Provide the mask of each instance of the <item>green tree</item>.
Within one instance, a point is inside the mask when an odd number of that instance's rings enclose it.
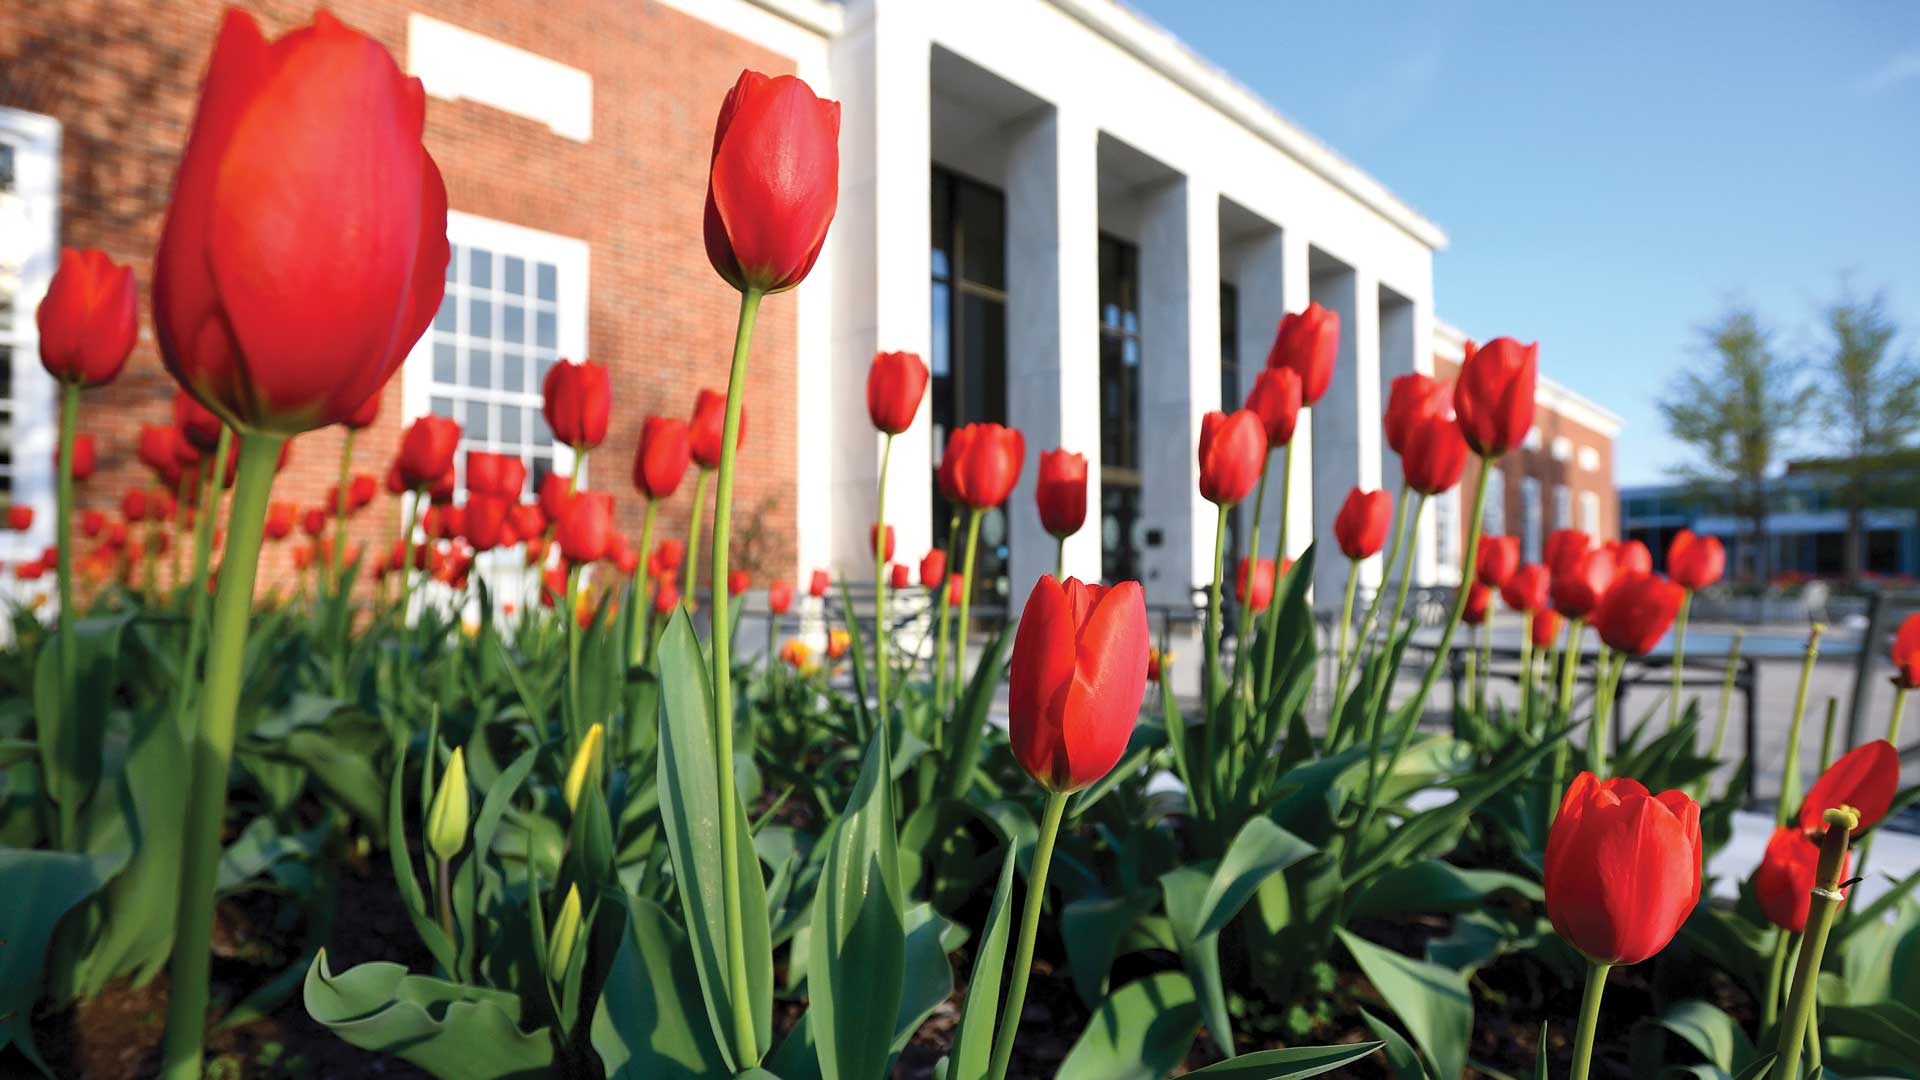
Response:
[[[1840,296],[1823,313],[1825,340],[1815,361],[1821,378],[1820,403],[1826,438],[1832,440],[1832,470],[1847,517],[1845,564],[1849,577],[1857,577],[1865,566],[1865,512],[1876,503],[1898,499],[1912,484],[1906,470],[1888,468],[1889,457],[1905,449],[1920,426],[1920,368],[1911,357],[1894,356],[1891,348],[1897,332],[1880,293],[1861,299],[1843,285]]]
[[[1735,304],[1700,330],[1700,366],[1678,375],[1660,405],[1671,435],[1694,450],[1698,460],[1677,464],[1674,471],[1708,501],[1747,523],[1755,573],[1764,581],[1771,573],[1767,527],[1772,478],[1782,445],[1814,398],[1802,378],[1799,366],[1775,350],[1772,333],[1750,308]]]

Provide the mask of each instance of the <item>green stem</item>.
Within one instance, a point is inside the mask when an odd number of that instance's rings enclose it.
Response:
[[[450,860],[440,858],[438,862],[436,887],[438,915],[441,927],[449,943],[458,946],[452,904],[452,877]]]
[[[646,633],[650,608],[648,566],[651,550],[651,538],[655,522],[657,503],[650,498],[646,500],[640,537],[639,558],[631,579],[631,595],[628,622],[629,627],[628,660],[630,666],[642,664],[646,656]]]
[[[1676,726],[1679,718],[1682,687],[1685,639],[1693,594],[1690,589],[1684,592],[1676,620],[1674,646],[1671,662],[1671,684],[1669,706],[1669,730]]]
[[[1588,769],[1603,780],[1610,772],[1611,747],[1609,743],[1615,691],[1626,661],[1625,653],[1615,653],[1603,646],[1598,655],[1596,666],[1594,709],[1588,745]]]
[[[948,583],[943,581],[940,587],[938,636],[939,640],[934,676],[934,695],[936,716],[944,710],[947,697],[947,647],[951,603]],[[957,506],[950,510],[947,534],[946,563],[949,572],[958,565],[959,511]],[[936,722],[934,726],[934,747],[937,751],[941,745],[943,724]]]
[[[696,605],[700,539],[702,531],[702,519],[705,510],[708,483],[712,472],[702,467],[697,475],[686,549],[682,605],[691,612]]]
[[[175,706],[175,717],[183,741],[192,741],[191,708],[199,667],[204,649],[210,599],[207,586],[211,554],[211,540],[218,503],[218,481],[212,478],[224,476],[225,463],[232,450],[232,430],[223,425],[210,471],[202,473],[197,493],[198,505],[194,525],[194,559],[187,601],[190,606],[188,644],[183,667],[183,679]]]
[[[588,726],[581,715],[580,676],[580,628],[577,610],[581,569],[578,565],[569,568],[563,612],[563,618],[567,636],[568,658],[567,676],[568,690],[569,746],[577,749]]]
[[[1354,650],[1337,674],[1333,698],[1337,706],[1345,694],[1347,680],[1368,648],[1374,621],[1389,578],[1399,554],[1403,531],[1406,527],[1410,489],[1403,489],[1398,497],[1393,524],[1382,565],[1382,575],[1379,587],[1373,589],[1368,605],[1356,632]]]
[[[59,460],[56,501],[57,588],[59,597],[58,628],[59,695],[61,704],[58,713],[59,732],[42,730],[39,737],[46,744],[66,745],[74,741],[74,726],[82,721],[75,708],[78,672],[78,641],[74,627],[75,617],[72,565],[72,521],[74,509],[73,465],[81,387],[77,381],[62,384],[59,424]],[[72,848],[76,839],[78,800],[70,796],[59,801],[59,836],[63,847]]]
[[[170,1080],[199,1078],[208,998],[215,891],[244,657],[265,516],[284,435],[270,432],[250,432],[241,437],[240,461],[224,558],[214,605],[200,726],[192,741],[192,780],[188,796],[176,931],[169,966],[170,986],[164,1048],[164,1076]]]
[[[1487,715],[1488,705],[1488,690],[1491,679],[1492,666],[1491,657],[1492,634],[1489,626],[1484,623],[1476,627],[1476,638],[1479,643],[1481,655],[1480,669],[1481,673],[1477,701],[1479,714],[1483,718]]]
[[[1238,631],[1233,684],[1237,695],[1248,685],[1253,676],[1250,657],[1254,620],[1243,610]],[[1257,560],[1260,549],[1261,527],[1264,503],[1273,451],[1269,448],[1263,458],[1256,490],[1247,548],[1250,559]]]
[[[974,508],[970,511],[965,544],[962,577],[962,590],[953,646],[952,675],[949,684],[949,703],[956,702],[962,691],[962,678],[966,653],[971,634],[971,600],[974,590],[974,577],[977,552],[977,543],[982,513],[981,508]]]
[[[1203,757],[1201,767],[1201,785],[1204,804],[1217,814],[1219,793],[1216,783],[1219,773],[1217,766],[1220,693],[1219,647],[1225,543],[1230,507],[1222,504],[1217,510],[1213,568],[1205,626],[1204,661]]]
[[[346,520],[349,497],[351,461],[356,432],[350,428],[345,430],[339,468],[334,511],[335,520],[331,564],[331,574],[335,591],[342,591],[342,568],[346,543]]]
[[[1352,611],[1356,594],[1360,564],[1360,560],[1351,560],[1345,588],[1338,640],[1338,654],[1337,670],[1345,671],[1347,662]],[[1324,745],[1330,753],[1337,746],[1340,732],[1341,710],[1336,710],[1331,714]]]
[[[875,590],[875,641],[874,650],[877,684],[876,723],[882,730],[886,730],[887,720],[888,690],[891,662],[888,639],[886,560],[886,518],[885,513],[887,480],[894,435],[887,433],[884,439],[878,479],[876,515],[872,548]]]
[[[1008,994],[995,1035],[987,1080],[1005,1080],[1027,991],[1038,926],[1044,904],[1049,867],[1069,793],[1051,792],[1048,797],[1029,873],[1019,939],[1009,977]]]
[[[1760,1028],[1762,1032],[1774,1027],[1778,1019],[1780,1008],[1781,989],[1785,973],[1786,961],[1791,946],[1793,935],[1782,929],[1775,929],[1775,943],[1770,956],[1769,973],[1765,995],[1761,1003],[1762,1010]]]
[[[1784,1080],[1797,1080],[1799,1059],[1812,1022],[1818,990],[1818,980],[1828,936],[1837,910],[1843,899],[1840,888],[1850,830],[1857,825],[1858,817],[1845,809],[1826,811],[1826,830],[1821,839],[1821,852],[1797,964],[1776,1047],[1778,1066],[1775,1076]]]
[[[1067,539],[1063,536],[1056,538],[1056,565],[1054,575],[1057,581],[1065,581],[1064,562],[1064,546]]]
[[[1816,623],[1811,628],[1801,670],[1789,732],[1781,788],[1776,808],[1776,827],[1784,827],[1799,798],[1799,756],[1805,708],[1824,625]]]
[[[1532,635],[1534,612],[1530,609],[1523,612],[1520,648],[1521,703],[1519,717],[1521,731],[1532,732],[1532,707],[1534,680],[1533,650]]]
[[[1728,727],[1731,701],[1738,670],[1744,630],[1736,628],[1733,634],[1725,664],[1722,689],[1718,706],[1718,714],[1715,733],[1707,755],[1710,760],[1718,761]],[[1706,791],[1711,777],[1703,777],[1699,782],[1697,790],[1703,796]]]
[[[751,340],[762,294],[756,289],[743,291],[734,352],[730,371],[717,482],[712,547],[713,612],[712,669],[720,798],[726,803],[720,810],[724,903],[727,932],[727,957],[734,1023],[735,1062],[746,1069],[761,1060],[750,993],[743,925],[739,851],[738,804],[734,755],[734,693],[729,635],[722,629],[729,625],[729,598],[725,587],[730,559],[731,506],[741,418]]]
[[[1272,688],[1273,664],[1275,659],[1279,608],[1278,595],[1285,576],[1281,571],[1286,558],[1291,489],[1291,442],[1282,451],[1281,504],[1273,559],[1275,568],[1274,601],[1268,604],[1264,626],[1265,644],[1261,661],[1258,700],[1262,703],[1267,701]],[[1257,550],[1251,555],[1257,559]]]
[[[1897,741],[1899,736],[1909,688],[1902,685],[1897,687],[1889,721],[1887,740],[1897,746]]]
[[[1602,996],[1611,965],[1590,962],[1581,1005],[1573,1052],[1570,1080],[1587,1080],[1591,1063],[1592,1052]]]

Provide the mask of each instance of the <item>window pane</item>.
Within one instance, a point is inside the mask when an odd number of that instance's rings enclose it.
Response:
[[[553,445],[553,437],[552,432],[542,413],[533,413],[531,417],[534,430],[534,445],[541,447],[549,447]]]
[[[557,269],[554,264],[546,263],[539,263],[537,269],[537,295],[540,300],[551,302],[557,300]]]
[[[537,377],[534,385],[529,389],[537,394],[545,384],[548,373],[555,364],[555,360],[550,357],[542,357],[536,365]]]
[[[457,273],[461,260],[461,249],[457,246],[453,246],[445,270],[445,281],[454,282],[457,277]]]
[[[436,396],[431,399],[430,410],[433,415],[445,418],[452,418],[454,414],[453,402],[450,397]]]
[[[450,344],[436,341],[433,346],[432,378],[436,382],[447,384],[456,384],[458,380],[455,348]]]
[[[502,336],[505,341],[517,343],[525,341],[525,309],[516,304],[508,304],[502,306],[502,317],[503,323]]]
[[[961,276],[966,280],[998,289],[1005,288],[1005,247],[1004,198],[1000,192],[979,183],[956,179],[956,237],[961,259]]]
[[[488,407],[484,402],[468,401],[465,409],[466,417],[463,425],[465,437],[470,441],[483,442],[491,438],[488,420]]]
[[[955,420],[962,423],[990,421],[1004,423],[1006,419],[1006,339],[1005,306],[1002,302],[964,293],[960,298],[960,361],[963,395],[960,404],[964,414]]]
[[[493,253],[487,250],[476,248],[470,251],[469,256],[468,284],[478,288],[492,288],[492,267]]]
[[[433,324],[435,330],[450,333],[455,331],[455,310],[456,302],[455,297],[450,293],[446,293],[443,298]]]
[[[510,392],[520,392],[526,390],[524,360],[520,353],[505,350],[501,355],[502,367],[502,388]]]
[[[500,429],[498,435],[499,441],[506,444],[518,444],[522,438],[522,418],[525,410],[511,406],[502,406],[500,413]]]
[[[492,387],[492,355],[489,349],[470,349],[468,357],[468,378],[467,383],[468,387],[484,389]]]
[[[513,296],[525,295],[525,260],[521,257],[509,255],[504,258],[502,291]]]
[[[490,302],[479,299],[471,299],[469,303],[467,332],[470,336],[483,338],[492,336],[492,306]]]
[[[557,318],[554,312],[548,311],[539,311],[536,316],[536,338],[535,343],[538,347],[548,349],[557,348]]]

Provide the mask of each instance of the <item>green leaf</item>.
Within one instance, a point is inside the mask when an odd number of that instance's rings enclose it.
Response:
[[[951,798],[964,798],[982,757],[980,750],[988,724],[988,714],[1003,676],[1016,625],[1011,621],[996,637],[979,659],[977,667],[964,695],[956,705],[945,745],[949,748],[941,764],[940,791]]]
[[[1687,1042],[1708,1062],[1731,1073],[1747,1065],[1755,1056],[1755,1048],[1737,1021],[1716,1006],[1698,999],[1688,999],[1672,1005],[1656,1017],[1647,1017],[1642,1023],[1669,1031]]]
[[[1432,859],[1393,868],[1379,875],[1351,901],[1348,917],[1354,919],[1411,913],[1460,913],[1480,908],[1496,893],[1505,892],[1536,902],[1544,902],[1543,888],[1531,880],[1503,871],[1458,868],[1442,860]]]
[[[43,985],[42,968],[55,928],[70,909],[101,889],[126,861],[129,852],[120,850],[94,855],[42,850],[0,849],[0,895],[8,898],[0,907],[0,1051],[13,1042],[45,1072],[32,1040],[30,1013]]]
[[[1188,1077],[1212,1080],[1296,1080],[1321,1075],[1363,1059],[1385,1046],[1383,1041],[1319,1047],[1296,1047],[1251,1053],[1188,1073]]]
[[[346,1041],[365,1050],[393,1054],[440,1077],[479,1080],[534,1080],[551,1075],[553,1045],[548,1030],[522,1031],[520,998],[511,993],[407,974],[400,965],[382,962],[362,964],[335,976],[329,970],[323,949],[306,977],[304,997],[308,1014]]]
[[[895,1020],[891,1050],[895,1056],[903,1051],[921,1025],[953,993],[953,972],[948,953],[966,940],[966,930],[942,917],[929,903],[921,902],[907,909],[905,923],[907,932],[903,988]]]
[[[1764,1080],[1769,1074],[1776,1060],[1776,1055],[1771,1053],[1758,1058],[1737,1074],[1732,1080]]]
[[[1405,956],[1373,944],[1341,928],[1335,932],[1389,1008],[1400,1018],[1434,1069],[1436,1077],[1458,1077],[1464,1068],[1473,1025],[1473,1006],[1464,976],[1457,972]]]
[[[1110,995],[1093,1016],[1056,1073],[1056,1080],[1160,1080],[1185,1059],[1200,1025],[1200,1011],[1190,979],[1182,972],[1164,971],[1125,984]]]
[[[1363,1007],[1361,1016],[1369,1029],[1381,1042],[1384,1057],[1393,1076],[1400,1080],[1429,1080],[1429,1073],[1414,1049],[1398,1031]]]
[[[1549,1080],[1549,1053],[1548,1024],[1543,1021],[1538,1039],[1533,1076],[1533,1080]]]
[[[1094,897],[1073,901],[1062,908],[1059,924],[1076,990],[1089,1008],[1094,1007],[1106,996],[1108,976],[1123,939],[1153,904],[1153,892],[1143,891],[1124,897]]]
[[[1920,1062],[1920,1014],[1910,1006],[1897,1001],[1884,1001],[1866,1005],[1830,1005],[1821,1009],[1820,1030],[1823,1037],[1855,1038],[1876,1044],[1911,1062]]]
[[[63,702],[59,660],[60,636],[57,631],[47,634],[36,663],[33,682],[35,715],[38,719],[43,781],[48,798],[75,814],[93,794],[103,771],[102,741],[115,690],[122,632],[136,616],[130,613],[79,618],[72,626],[76,638],[75,701]]]
[[[1210,1037],[1224,1057],[1234,1057],[1234,1042],[1219,963],[1217,933],[1195,937],[1193,932],[1200,921],[1198,914],[1211,882],[1204,864],[1179,867],[1162,875],[1159,880],[1182,962],[1195,990]]]
[[[673,614],[659,642],[658,659],[663,686],[658,781],[662,822],[668,839],[674,873],[715,1038],[730,1067],[737,1070],[755,1064],[733,1060],[734,1010],[748,1010],[755,1033],[755,1045],[763,1054],[771,1041],[772,965],[764,879],[751,837],[750,825],[736,789],[724,798],[737,822],[741,923],[749,986],[742,988],[729,985],[727,923],[723,892],[721,826],[722,801],[714,739],[713,701],[704,655],[684,607]]]
[[[836,821],[816,890],[811,927],[808,985],[812,1031],[825,1080],[859,1080],[882,1075],[889,1054],[904,978],[906,940],[886,731],[875,731],[844,814]]]
[[[954,1040],[948,1072],[949,1080],[980,1080],[987,1075],[998,1015],[1001,1010],[1001,981],[1005,966],[1010,923],[1010,894],[1015,871],[1015,852],[1009,845],[984,927]]]
[[[1240,909],[1265,879],[1316,853],[1317,849],[1266,818],[1254,817],[1242,827],[1215,868],[1197,907],[1186,915],[1191,920],[1184,929],[1188,936],[1196,939],[1218,933],[1237,915]],[[1178,929],[1182,916],[1169,909]]]
[[[699,996],[699,981],[687,935],[658,905],[643,897],[629,898],[630,923],[614,958],[592,1025],[592,1043],[606,1070],[607,1080],[692,1080],[725,1073],[726,1069],[707,1018],[692,1011]]]

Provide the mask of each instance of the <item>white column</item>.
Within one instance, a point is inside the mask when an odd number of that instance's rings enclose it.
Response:
[[[1055,108],[1007,131],[1008,422],[1025,434],[1029,454],[1009,504],[1011,534],[1010,603],[1021,607],[1036,579],[1055,570],[1055,542],[1041,525],[1033,496],[1040,452],[1060,447],[1081,454],[1089,461],[1087,524],[1065,544],[1065,573],[1091,582],[1101,577],[1099,417],[1097,128],[1085,117]]]
[[[1159,544],[1149,543],[1142,555],[1148,603],[1186,604],[1194,588],[1212,581],[1216,508],[1199,496],[1197,485],[1197,443],[1203,414],[1219,407],[1219,195],[1217,189],[1184,176],[1143,197],[1140,252],[1142,361],[1141,442],[1143,517]]]
[[[833,227],[836,296],[825,453],[808,453],[808,462],[832,461],[825,509],[833,540],[823,556],[838,573],[870,573],[869,528],[875,516],[881,437],[874,432],[865,410],[865,375],[876,350],[911,350],[925,357],[930,349],[930,161],[930,43],[922,9],[917,4],[870,0],[849,10],[849,32],[834,42],[833,61],[842,102],[840,204]],[[896,529],[896,558],[917,560],[931,543],[931,424],[924,404],[911,428],[893,441],[886,518]],[[802,506],[809,525],[814,515]]]
[[[1305,409],[1299,418],[1291,448],[1290,473],[1294,490],[1288,500],[1288,532],[1287,557],[1297,559],[1315,539],[1315,447],[1313,410]],[[1289,312],[1304,311],[1311,299],[1309,243],[1304,232],[1298,227],[1284,229],[1281,235],[1283,266],[1281,280],[1284,311]],[[1268,349],[1277,330],[1277,320],[1269,332]]]
[[[1313,470],[1313,536],[1325,542],[1315,562],[1316,596],[1323,602],[1342,595],[1347,569],[1333,543],[1333,521],[1351,488],[1375,489],[1381,484],[1380,368],[1377,281],[1363,270],[1340,269],[1318,276],[1313,283],[1313,298],[1340,315],[1341,331],[1338,354],[1330,384],[1314,411],[1313,426],[1318,448]],[[1370,568],[1366,581],[1376,581]]]
[[[1382,295],[1379,309],[1380,361],[1379,408],[1384,417],[1393,379],[1418,371],[1416,352],[1415,306],[1390,293]],[[1425,584],[1433,582],[1436,553],[1435,537],[1431,524],[1432,514],[1422,517],[1429,524],[1416,532],[1413,571],[1415,582]],[[1384,430],[1382,436],[1382,486],[1398,500],[1404,488],[1403,471],[1398,460],[1384,443]],[[1368,573],[1365,579],[1370,586],[1379,580],[1379,574]]]
[[[1239,252],[1239,337],[1243,389],[1249,389],[1263,367],[1284,314],[1306,308],[1309,292],[1307,241],[1298,229],[1277,230],[1245,242]],[[1271,462],[1267,495],[1260,525],[1260,557],[1270,557],[1277,543],[1283,501],[1287,503],[1288,523],[1286,557],[1297,558],[1313,540],[1313,470],[1311,413],[1302,411],[1291,446],[1293,490],[1290,498],[1283,498],[1283,471],[1286,467],[1286,454],[1277,452]],[[1252,505],[1247,503],[1241,513],[1243,536],[1250,536]],[[1241,402],[1223,403],[1223,408],[1237,407]]]

